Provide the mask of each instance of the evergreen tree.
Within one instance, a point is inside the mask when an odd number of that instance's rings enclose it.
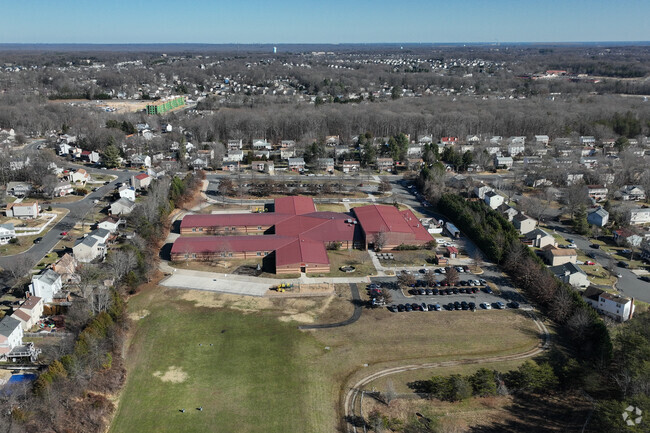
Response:
[[[573,227],[576,232],[582,235],[589,233],[589,224],[587,220],[587,212],[584,204],[580,205],[577,211],[573,220]]]
[[[103,153],[103,157],[104,165],[108,168],[114,168],[119,166],[120,152],[118,148],[112,144],[107,146]]]

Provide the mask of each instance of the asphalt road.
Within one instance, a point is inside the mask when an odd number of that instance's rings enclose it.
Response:
[[[586,253],[594,253],[595,259],[600,265],[605,266],[614,265],[615,272],[621,274],[616,283],[616,287],[618,291],[629,297],[632,297],[641,301],[650,303],[650,283],[640,280],[639,277],[628,269],[622,268],[616,266],[617,261],[615,260],[603,250],[590,248],[592,243],[588,238],[574,233],[570,233],[569,229],[557,222],[552,221],[547,224],[554,229],[556,233],[567,239],[572,239],[578,248]]]
[[[42,235],[42,242],[35,244],[27,251],[17,255],[0,257],[0,267],[5,268],[9,266],[17,260],[24,260],[23,257],[27,259],[31,263],[35,264],[51,251],[61,239],[60,233],[72,229],[95,205],[93,200],[101,200],[106,196],[113,193],[116,183],[127,181],[134,172],[129,172],[109,170],[104,170],[86,167],[69,163],[63,165],[73,167],[86,169],[89,173],[113,175],[118,177],[107,185],[102,185],[98,190],[91,193],[81,200],[76,202],[56,204],[55,207],[69,209],[69,213],[46,233]],[[9,282],[4,281],[5,285]]]
[[[327,324],[322,324],[302,325],[297,328],[303,330],[314,329],[324,329],[335,328],[339,327],[346,326],[355,322],[361,317],[363,307],[358,287],[356,283],[350,283],[351,292],[352,296],[352,300],[354,304],[354,309],[353,313],[351,317],[343,321],[335,323]]]

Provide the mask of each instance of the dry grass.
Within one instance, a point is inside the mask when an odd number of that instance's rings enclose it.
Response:
[[[346,212],[346,208],[343,204],[325,203],[317,203],[315,208],[319,211],[323,212],[327,211],[332,212],[337,212],[342,213]]]
[[[135,334],[127,360],[129,376],[111,432],[209,431],[216,424],[225,431],[268,432],[298,431],[332,433],[338,426],[337,404],[341,388],[348,380],[386,367],[413,363],[488,356],[519,352],[535,346],[538,341],[537,331],[531,320],[515,311],[484,312],[480,314],[430,313],[393,314],[384,309],[365,310],[358,321],[349,326],[321,330],[299,331],[295,325],[310,320],[320,324],[346,319],[352,312],[348,287],[336,285],[335,296],[328,298],[254,298],[205,292],[151,288],[130,299],[129,310],[137,315],[145,310],[151,312],[134,325]],[[152,381],[152,374],[167,372],[171,364],[189,375],[183,383]],[[199,405],[204,407],[204,414],[178,415],[178,408],[191,408]]]

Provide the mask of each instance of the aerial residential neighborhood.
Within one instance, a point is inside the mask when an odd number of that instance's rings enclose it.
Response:
[[[0,430],[15,433],[294,432],[345,433],[612,432],[647,431],[650,306],[650,51],[643,41],[649,7],[622,5],[531,5],[426,4],[315,4],[300,8],[286,4],[176,4],[166,1],[107,6],[61,2],[54,5],[6,4],[0,51]]]

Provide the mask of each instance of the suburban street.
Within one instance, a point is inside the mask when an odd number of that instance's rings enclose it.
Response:
[[[60,208],[64,208],[69,210],[68,214],[44,234],[40,243],[32,245],[30,249],[23,253],[11,256],[6,256],[0,257],[0,267],[4,268],[24,256],[32,263],[35,264],[51,251],[61,239],[60,233],[64,231],[69,231],[80,220],[95,206],[94,201],[102,199],[113,192],[115,185],[119,182],[126,182],[134,172],[107,170],[86,167],[66,162],[65,165],[77,168],[83,168],[91,174],[113,175],[118,177],[107,185],[103,185],[93,192],[89,194],[81,200],[74,202],[57,204],[53,207]]]

